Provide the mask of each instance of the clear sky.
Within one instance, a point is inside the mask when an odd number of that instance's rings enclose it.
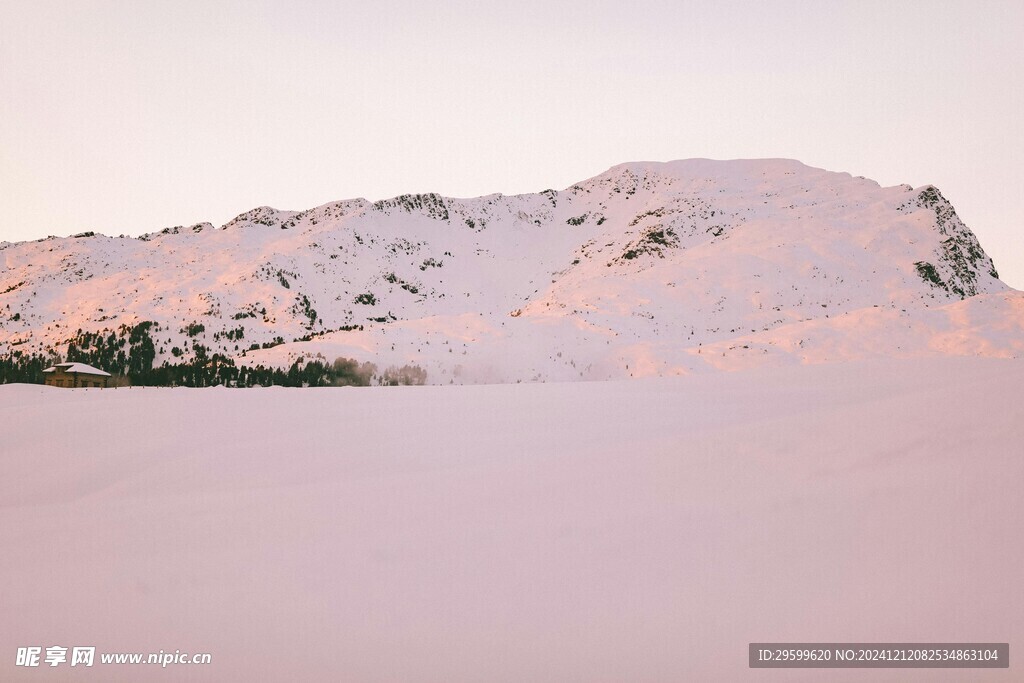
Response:
[[[781,157],[894,184],[937,184],[979,238],[1007,283],[1024,289],[1024,238],[1020,232],[1024,179],[1024,2],[872,2],[544,1],[382,0],[356,3],[306,0],[222,2],[0,0],[0,240],[21,240],[86,231],[134,235],[172,225],[209,221],[217,225],[258,204],[300,210],[338,199],[433,191],[452,196],[528,192],[567,186],[623,161]]]

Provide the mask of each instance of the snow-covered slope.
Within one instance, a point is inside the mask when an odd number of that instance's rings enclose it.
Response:
[[[698,369],[862,357],[973,354],[1008,357],[1024,354],[1024,298],[999,280],[991,260],[935,187],[890,187],[786,160],[626,163],[559,192],[457,199],[433,195],[407,195],[373,203],[361,199],[337,202],[296,213],[260,206],[217,229],[209,224],[172,228],[136,239],[92,235],[0,246],[0,352],[65,353],[80,331],[107,334],[143,321],[154,321],[155,363],[189,360],[196,352],[227,354],[243,364],[287,365],[299,357],[348,357],[384,366],[411,362],[427,369],[430,383],[590,379],[686,373]]]
[[[878,669],[847,675],[817,669],[756,673],[747,668],[748,642],[1021,642],[1024,637],[1024,496],[1023,361],[969,358],[867,361],[616,382],[492,386],[225,390],[173,389],[63,390],[31,385],[0,385],[0,681],[638,681],[1019,681],[1019,663],[997,670]],[[15,667],[17,647],[96,646],[95,667]],[[100,665],[101,653],[211,653],[209,666]]]

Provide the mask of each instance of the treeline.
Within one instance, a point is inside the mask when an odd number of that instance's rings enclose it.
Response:
[[[86,363],[113,374],[112,385],[209,387],[214,386],[242,387],[265,386],[299,387],[395,385],[421,385],[426,383],[426,371],[417,366],[390,367],[379,374],[376,364],[341,357],[330,363],[317,359],[307,360],[299,358],[286,369],[259,365],[252,367],[236,365],[234,359],[219,353],[210,354],[207,348],[198,343],[193,343],[191,360],[154,366],[156,348],[150,333],[161,329],[154,322],[145,321],[133,326],[122,326],[116,332],[102,333],[78,332],[69,344],[65,361]],[[20,351],[12,351],[0,358],[0,383],[44,383],[43,369],[62,361],[57,355],[26,354]]]
[[[143,376],[152,370],[156,354],[156,348],[150,332],[159,330],[160,326],[151,321],[143,321],[134,326],[122,325],[117,331],[106,334],[78,331],[69,344],[66,356],[66,362],[82,362],[104,370],[115,375]]]
[[[126,386],[201,387],[220,386],[233,387],[274,386],[293,387],[422,385],[426,383],[427,372],[418,366],[391,367],[378,374],[375,364],[339,357],[332,363],[315,360],[298,359],[287,369],[259,365],[252,367],[235,365],[234,359],[218,354],[207,357],[199,354],[193,361],[173,364],[165,362],[158,366],[139,370],[129,374],[113,373],[112,386]],[[44,384],[43,369],[60,362],[60,358],[14,352],[0,358],[0,384],[15,383]],[[73,359],[77,361],[103,367],[85,360]]]
[[[26,383],[43,384],[45,376],[42,371],[56,362],[60,362],[58,358],[32,354],[26,354],[20,351],[13,351],[4,356],[0,356],[0,384],[15,383]]]

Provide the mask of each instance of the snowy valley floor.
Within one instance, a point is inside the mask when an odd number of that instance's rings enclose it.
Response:
[[[605,383],[349,389],[163,389],[65,390],[23,385],[0,386],[0,681],[789,681],[1021,680],[1024,616],[1024,362],[955,358],[867,362]],[[747,643],[754,642],[1011,642],[1010,670],[748,670]],[[14,666],[17,647],[95,646],[98,652],[209,652],[210,665]]]

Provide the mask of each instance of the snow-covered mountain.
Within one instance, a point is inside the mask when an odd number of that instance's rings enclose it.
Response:
[[[298,212],[258,207],[217,228],[208,223],[166,229],[134,239],[89,233],[28,243],[0,243],[0,353],[66,354],[69,345],[88,346],[152,320],[153,363],[176,363],[219,352],[241,365],[287,366],[297,359],[346,357],[383,366],[414,364],[426,369],[429,384],[595,379],[674,374],[784,362],[814,362],[879,356],[970,355],[1013,357],[1024,354],[1024,294],[1001,283],[991,260],[936,187],[881,187],[872,180],[816,169],[791,160],[687,161],[624,164],[558,192],[459,199],[419,193],[376,202],[354,198]]]

